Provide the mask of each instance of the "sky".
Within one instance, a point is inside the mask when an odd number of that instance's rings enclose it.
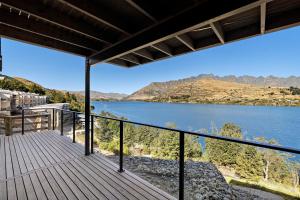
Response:
[[[216,47],[175,57],[128,69],[108,64],[98,64],[93,66],[91,70],[91,89],[103,92],[114,92],[130,94],[139,89],[153,82],[157,82],[180,79],[201,74],[213,74],[222,76],[227,75],[243,75],[264,76],[273,75],[282,77],[286,77],[291,75],[300,76],[300,26],[282,31],[251,38],[237,42],[230,43]],[[40,84],[48,88],[75,91],[84,89],[84,58],[65,53],[10,40],[2,39],[3,75],[22,77]]]

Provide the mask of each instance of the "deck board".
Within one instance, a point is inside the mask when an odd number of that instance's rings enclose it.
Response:
[[[68,137],[62,136],[56,131],[43,131],[36,133],[28,133],[24,135],[20,135],[6,136],[0,135],[0,200],[8,200],[13,199],[24,200],[33,200],[42,199],[57,200],[100,199],[115,200],[119,199],[138,200],[153,200],[176,199],[142,179],[127,171],[120,173],[118,171],[118,166],[102,156],[96,153],[90,156],[84,156],[84,148],[81,144],[75,143]]]

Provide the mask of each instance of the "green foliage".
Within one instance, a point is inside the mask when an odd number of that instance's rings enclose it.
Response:
[[[130,154],[139,153],[145,155],[150,155],[156,158],[171,159],[178,159],[179,155],[179,133],[150,127],[142,126],[136,126],[128,123],[124,123],[124,153],[126,150],[126,154]],[[115,153],[118,151],[118,145],[115,141],[119,141],[119,122],[115,120],[98,119],[99,128],[95,130],[95,136],[98,141],[100,148]],[[196,136],[191,136],[185,135],[185,157],[188,159],[198,159],[202,155],[201,150],[201,146]],[[118,118],[111,114],[106,112],[102,112],[101,115],[113,118]],[[169,124],[168,127],[175,127],[175,124]]]
[[[48,90],[47,89],[46,94],[48,97],[50,103],[69,103],[70,107],[70,109],[74,111],[83,112],[84,110],[84,102],[78,100],[76,96],[77,95],[71,94],[68,92],[64,92],[57,90]]]
[[[8,90],[14,90],[18,91],[29,92],[29,88],[28,88],[21,82],[15,79],[10,78],[6,77],[1,80],[0,81],[0,88]]]
[[[294,95],[300,95],[300,88],[294,87],[291,86],[289,89],[293,96]]]
[[[205,150],[206,158],[210,161],[217,165],[222,166],[233,167],[236,165],[238,152],[239,153],[241,151],[242,147],[241,145],[236,143],[224,141],[213,139],[206,139],[206,146]],[[229,137],[237,138],[241,139],[242,138],[242,134],[241,129],[237,126],[233,124],[229,123],[228,123],[223,126],[219,135]]]
[[[257,150],[254,146],[244,145],[242,151],[238,154],[237,158],[237,162],[236,171],[239,176],[247,179],[254,180],[258,181],[263,174],[263,163],[262,156]]]

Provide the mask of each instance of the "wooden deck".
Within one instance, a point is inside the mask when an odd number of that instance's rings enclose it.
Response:
[[[128,199],[132,200],[136,199],[140,200],[145,199],[163,199],[176,199],[133,174],[127,171],[123,173],[117,172],[118,166],[99,154],[95,154],[90,156],[84,156],[84,149],[82,145],[74,143],[67,137],[60,136],[58,132],[52,131],[45,131],[37,133],[27,133],[26,135],[0,136],[0,200],[47,199],[53,200],[56,199],[77,199],[81,200],[88,199]]]

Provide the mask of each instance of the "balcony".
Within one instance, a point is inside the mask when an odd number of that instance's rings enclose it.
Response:
[[[118,172],[118,166],[97,153],[90,156],[84,156],[84,148],[81,144],[73,143],[71,139],[65,136],[61,136],[59,131],[48,130],[50,131],[32,132],[27,132],[23,135],[17,134],[10,136],[6,136],[0,135],[0,199],[84,199],[175,199],[175,198],[126,170],[122,173]]]

